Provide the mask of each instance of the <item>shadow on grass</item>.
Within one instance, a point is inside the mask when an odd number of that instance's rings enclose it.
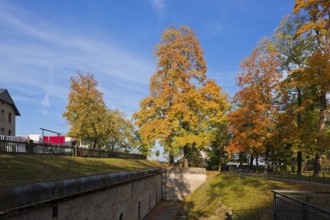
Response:
[[[232,219],[272,219],[272,200],[267,201],[263,201],[259,203],[256,201],[261,194],[267,194],[266,190],[270,192],[269,187],[262,185],[265,183],[260,179],[252,178],[241,176],[242,177],[226,175],[228,176],[221,178],[221,180],[211,184],[207,193],[209,198],[208,201],[210,203],[216,200],[220,200],[218,210],[221,209],[220,204],[225,212],[230,214]],[[271,199],[273,194],[269,193]],[[254,189],[260,189],[256,191]]]
[[[288,182],[247,176],[243,176],[227,173],[226,174],[222,174],[211,182],[207,192],[208,202],[211,202],[217,199],[221,201],[225,205],[232,208],[232,215],[233,219],[272,219],[273,211],[273,193],[270,191],[275,189],[282,190],[297,190],[328,191],[329,187],[307,184]]]
[[[184,211],[186,214],[186,219],[197,220],[201,218],[201,217],[208,218],[209,216],[209,214],[207,212],[199,210],[195,210],[195,203],[192,201],[186,201],[184,204]]]
[[[204,217],[211,219],[272,219],[273,211],[273,195],[271,190],[275,188],[282,188],[286,184],[273,181],[244,176],[240,176],[229,174],[219,174],[197,190],[186,204],[186,208],[190,218],[187,219],[198,219]],[[226,213],[232,218],[226,217]]]

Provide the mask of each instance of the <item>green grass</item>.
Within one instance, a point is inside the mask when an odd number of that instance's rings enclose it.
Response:
[[[288,172],[279,172],[281,173],[277,173],[269,174],[269,176],[277,177],[278,178],[282,178],[300,181],[312,182],[321,183],[330,184],[330,174],[325,172],[320,172],[319,176],[313,176],[313,172],[302,172],[302,175],[296,175],[296,173]]]
[[[329,187],[311,185],[279,181],[254,177],[240,176],[229,173],[222,173],[208,180],[207,182],[194,192],[186,203],[185,207],[188,213],[188,219],[199,219],[203,217],[210,219],[216,219],[220,215],[232,210],[234,219],[272,219],[273,197],[271,190],[275,189],[280,190],[305,190],[330,191]]]
[[[85,176],[109,173],[121,171],[147,169],[161,166],[156,162],[145,160],[129,160],[110,158],[87,158],[63,156],[39,155],[22,155],[0,154],[0,188],[4,188],[9,187],[31,183],[46,181],[80,177]]]

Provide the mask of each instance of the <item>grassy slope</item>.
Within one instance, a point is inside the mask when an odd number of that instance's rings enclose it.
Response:
[[[1,188],[37,182],[79,177],[84,176],[117,172],[124,170],[134,170],[151,168],[160,166],[157,162],[142,160],[128,160],[109,158],[86,158],[62,156],[40,155],[20,155],[0,154],[0,188]]]
[[[330,191],[330,187],[326,187],[311,185],[307,185],[288,182],[284,182],[273,180],[235,175],[233,174],[228,173],[224,174],[220,174],[215,177],[210,179],[201,187],[193,193],[186,205],[187,210],[191,219],[197,219],[202,216],[206,217],[215,216],[223,209],[227,210],[232,208],[234,215],[233,214],[234,219],[261,219],[272,219],[273,197],[271,190],[275,189],[290,190],[307,190]]]

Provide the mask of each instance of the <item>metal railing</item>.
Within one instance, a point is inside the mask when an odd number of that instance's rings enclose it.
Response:
[[[38,154],[59,155],[74,156],[83,157],[106,158],[136,159],[145,160],[147,159],[147,156],[142,154],[127,153],[118,151],[98,150],[94,150],[85,148],[63,145],[61,145],[42,143],[34,143],[30,140],[25,138],[17,137],[4,136],[0,135],[0,153],[6,153],[29,154]]]
[[[128,153],[117,151],[98,150],[87,149],[85,148],[81,148],[77,147],[79,148],[73,149],[77,151],[77,156],[88,157],[107,158],[112,158],[131,159],[143,159],[143,160],[147,159],[147,156],[142,154],[138,154]]]
[[[330,172],[328,171],[321,171],[319,175],[317,176],[313,176],[313,171],[306,171],[302,172],[302,175],[297,175],[296,172],[291,172],[287,171],[287,172],[282,171],[274,172],[267,173],[263,171],[258,172],[254,171],[242,170],[233,170],[230,172],[234,172],[240,175],[247,175],[257,177],[267,178],[282,179],[300,182],[308,183],[310,184],[317,183],[325,185],[326,184],[330,184]]]
[[[273,220],[297,220],[326,220],[330,219],[330,210],[329,212],[330,204],[330,192],[319,192],[297,191],[273,190],[274,196],[274,211]]]

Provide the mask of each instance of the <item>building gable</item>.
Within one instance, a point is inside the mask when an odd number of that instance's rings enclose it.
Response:
[[[7,89],[0,89],[0,101],[4,102],[10,105],[11,105],[14,110],[16,116],[20,116],[20,114],[16,106],[9,93]]]

